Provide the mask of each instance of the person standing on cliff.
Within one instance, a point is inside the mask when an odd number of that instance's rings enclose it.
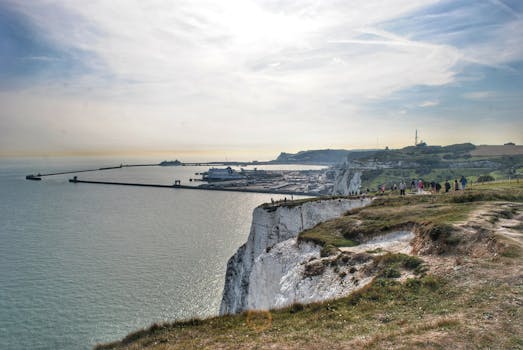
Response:
[[[405,196],[406,184],[403,179],[402,181],[401,179],[401,182],[399,186],[400,191],[400,195],[403,196]]]
[[[444,185],[445,187],[445,193],[448,193],[451,188],[451,186],[448,180],[447,179]]]
[[[464,191],[466,187],[467,183],[467,181],[465,177],[463,176],[462,175],[460,181],[461,185],[461,189]]]
[[[454,184],[454,189],[455,191],[459,191],[459,185],[457,179],[455,179]]]
[[[423,181],[420,179],[418,182],[417,186],[418,190],[418,194],[422,194],[423,192],[424,184],[423,186]]]

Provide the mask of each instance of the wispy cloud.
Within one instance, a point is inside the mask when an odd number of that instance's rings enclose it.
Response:
[[[268,142],[286,145],[310,142],[312,134],[320,146],[347,142],[348,135],[362,145],[367,120],[379,121],[380,115],[363,115],[366,107],[411,88],[427,86],[436,88],[468,83],[459,76],[466,66],[506,67],[523,60],[523,24],[519,12],[500,1],[472,4],[460,1],[359,0],[350,2],[309,0],[260,1],[246,0],[216,1],[96,1],[64,0],[33,2],[6,0],[5,4],[29,23],[37,40],[64,54],[60,62],[79,61],[85,69],[75,71],[73,76],[56,74],[46,80],[32,81],[21,89],[13,89],[0,96],[0,103],[11,101],[0,113],[0,121],[9,133],[0,131],[0,147],[10,147],[24,130],[34,125],[49,131],[40,137],[42,145],[55,137],[56,119],[70,137],[67,142],[88,146],[93,139],[107,141],[107,147],[118,144],[137,144],[139,138],[144,138],[142,145],[159,148],[185,146],[222,136],[216,143],[258,145]],[[429,96],[408,102],[413,108],[443,106],[446,101]],[[47,69],[41,62],[54,59],[52,55],[25,55],[24,61],[34,61],[36,69]],[[95,113],[103,116],[108,132],[101,131]],[[32,122],[28,123],[13,121],[19,114]],[[461,94],[468,99],[480,98],[473,95]],[[393,110],[407,110],[401,104]],[[22,100],[32,102],[21,107]]]
[[[56,61],[60,60],[59,58],[48,56],[25,56],[27,57],[23,57],[21,58],[25,60],[42,61]]]
[[[514,17],[518,19],[521,19],[522,15],[506,4],[501,0],[490,0],[490,2],[498,6],[504,10],[506,12],[510,14]]]
[[[436,100],[429,100],[425,101],[420,104],[419,103],[419,107],[432,107],[436,106],[440,104],[440,102]]]
[[[474,92],[470,92],[463,94],[463,97],[467,99],[474,100],[482,100],[492,98],[496,96],[496,93],[492,91],[476,91]]]

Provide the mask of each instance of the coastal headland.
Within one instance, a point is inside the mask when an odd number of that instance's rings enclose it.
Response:
[[[308,199],[263,205],[257,208],[259,220],[263,218],[270,224],[264,232],[252,231],[246,246],[240,248],[228,269],[228,282],[238,278],[245,282],[231,287],[227,299],[227,282],[222,303],[234,302],[231,297],[245,295],[241,308],[225,310],[222,316],[158,324],[131,334],[122,340],[109,344],[98,345],[95,349],[259,349],[376,348],[519,348],[523,343],[523,279],[523,182],[509,181],[475,185],[473,189],[448,193],[416,195],[403,197],[392,194],[373,199],[371,203],[349,209],[335,216],[333,209],[341,204],[340,197],[329,199]],[[331,213],[327,217],[317,216],[318,224],[305,225],[293,218],[300,216],[304,209],[312,219],[314,212]],[[287,232],[272,240],[276,227]],[[249,278],[244,279],[238,271],[250,270]],[[316,299],[306,299],[314,291]],[[258,254],[247,259],[249,251]]]

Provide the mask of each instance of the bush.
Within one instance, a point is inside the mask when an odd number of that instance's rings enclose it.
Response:
[[[423,265],[423,260],[418,257],[414,256],[408,256],[404,259],[403,264],[403,266],[408,269],[412,269],[411,270],[418,268],[422,263]]]
[[[444,238],[448,237],[454,232],[454,228],[452,225],[446,224],[436,224],[428,226],[426,230],[430,238],[434,241],[438,240],[440,238]]]
[[[321,249],[320,253],[320,257],[326,257],[336,255],[341,251],[338,248],[331,244],[327,244]]]
[[[389,253],[384,255],[375,257],[374,260],[376,263],[381,264],[388,267],[402,267],[410,270],[414,270],[423,264],[423,260],[418,257],[399,253],[395,254]]]
[[[296,303],[292,305],[291,306],[289,310],[290,313],[296,313],[301,311],[304,310],[304,305],[300,303]]]
[[[407,287],[413,290],[419,290],[419,289],[421,286],[421,282],[419,279],[409,278],[408,280],[407,278],[406,285]]]
[[[488,175],[482,175],[477,178],[477,182],[480,183],[493,181],[495,180],[492,176]]]
[[[390,267],[385,269],[384,269],[380,275],[381,277],[386,278],[397,278],[401,277],[401,272],[394,268]]]
[[[447,245],[453,246],[458,245],[461,241],[461,237],[455,234],[450,234],[452,235],[447,236],[444,240]]]
[[[431,290],[435,290],[440,288],[443,284],[443,280],[442,279],[432,275],[427,275],[421,279],[423,286]]]

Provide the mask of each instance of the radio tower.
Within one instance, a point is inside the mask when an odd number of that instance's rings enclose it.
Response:
[[[416,128],[415,133],[415,146],[417,146],[418,142],[418,131]]]

